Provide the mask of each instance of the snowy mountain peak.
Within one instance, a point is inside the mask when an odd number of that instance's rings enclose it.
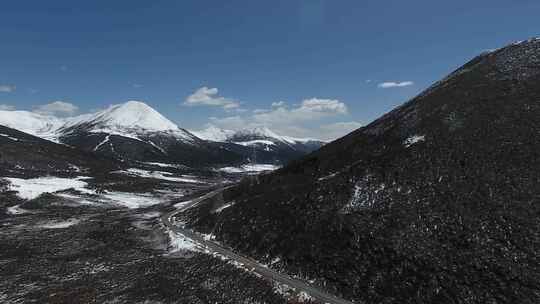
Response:
[[[243,137],[251,137],[254,139],[270,139],[280,141],[289,144],[303,143],[312,142],[323,142],[317,139],[303,138],[298,138],[287,136],[280,135],[276,133],[267,127],[265,126],[259,126],[254,128],[249,129],[245,129],[238,131],[233,136],[238,138]]]
[[[313,142],[322,142],[318,139],[298,138],[280,135],[265,126],[259,126],[252,128],[248,128],[236,131],[222,129],[211,124],[207,129],[196,131],[189,131],[198,137],[205,140],[220,142],[235,142],[237,143],[246,141],[261,140],[270,140],[276,142],[282,142],[287,144],[291,144]]]
[[[189,131],[193,134],[199,138],[203,139],[203,140],[219,142],[223,142],[227,141],[230,137],[234,135],[235,131],[222,129],[217,127],[213,125],[210,125],[209,127],[203,130],[197,131]]]
[[[63,125],[63,121],[53,116],[49,116],[27,111],[0,111],[0,124],[32,135],[48,139],[54,139],[56,129]]]
[[[114,105],[103,111],[97,113],[91,117],[89,122],[97,125],[100,127],[105,127],[127,129],[142,129],[148,131],[175,131],[179,130],[178,126],[166,118],[147,104],[137,101],[129,101],[124,104]]]

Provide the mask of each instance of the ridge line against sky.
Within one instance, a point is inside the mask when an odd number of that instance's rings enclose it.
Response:
[[[333,139],[366,124],[416,95],[470,59],[486,50],[538,35],[539,1],[458,1],[437,3],[430,1],[342,2],[318,0],[257,2],[235,0],[226,2],[184,1],[180,3],[161,1],[57,1],[30,1],[4,3],[0,14],[0,34],[3,40],[0,53],[0,110],[20,109],[61,116],[90,112],[130,100],[142,100],[184,128],[198,131],[210,124],[229,129],[265,125],[284,135]]]

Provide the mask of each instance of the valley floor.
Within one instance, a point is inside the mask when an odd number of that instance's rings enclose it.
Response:
[[[288,303],[282,288],[226,261],[200,251],[192,250],[172,239],[160,220],[160,216],[174,209],[174,205],[207,190],[217,181],[213,180],[203,183],[179,183],[163,182],[155,183],[148,180],[131,178],[127,181],[117,177],[115,182],[86,180],[88,188],[107,189],[92,192],[76,188],[55,193],[22,199],[4,183],[0,199],[0,303],[277,303]],[[117,202],[135,198],[137,203],[122,204]],[[155,196],[144,195],[143,190],[152,192]],[[20,180],[11,180],[20,186]]]

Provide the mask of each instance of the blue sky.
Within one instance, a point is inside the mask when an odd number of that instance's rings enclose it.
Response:
[[[129,100],[143,100],[186,129],[200,129],[210,122],[223,127],[234,128],[256,124],[266,124],[280,132],[293,135],[330,138],[338,136],[355,127],[369,122],[415,95],[480,52],[520,40],[540,35],[540,1],[344,1],[296,0],[274,1],[31,1],[21,0],[4,2],[0,11],[0,103],[1,107],[32,110],[55,101],[73,105],[69,110],[59,107],[57,115],[84,113]]]

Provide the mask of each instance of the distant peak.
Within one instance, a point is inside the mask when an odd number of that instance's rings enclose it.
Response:
[[[117,105],[121,108],[130,109],[149,110],[155,111],[154,109],[142,101],[131,100],[121,104]]]
[[[166,118],[157,111],[145,103],[143,102],[133,100],[124,103],[111,106],[107,109],[96,114],[91,117],[90,120],[102,127],[136,129],[142,129],[150,131],[162,131],[179,130],[178,126]]]
[[[206,129],[198,131],[190,131],[191,133],[200,138],[206,140],[220,142],[226,141],[227,139],[235,133],[234,131],[222,129],[213,125],[209,125]]]
[[[261,139],[265,139],[269,138],[283,142],[288,144],[303,143],[307,142],[314,141],[318,142],[319,140],[315,139],[303,138],[296,138],[294,137],[281,135],[276,133],[266,126],[255,126],[257,127],[244,129],[239,131],[234,134],[238,137],[243,136],[249,136],[255,138]]]

